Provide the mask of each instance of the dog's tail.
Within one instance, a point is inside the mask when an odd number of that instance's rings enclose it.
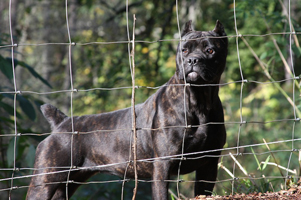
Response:
[[[45,104],[40,107],[40,108],[45,118],[47,119],[51,126],[51,129],[54,130],[54,128],[58,126],[67,116],[62,112],[58,109],[50,104]]]

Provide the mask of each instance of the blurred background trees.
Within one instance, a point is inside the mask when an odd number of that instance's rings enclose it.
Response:
[[[292,67],[296,76],[300,74],[301,51],[300,46],[301,1],[290,0],[290,13],[293,30],[299,34],[291,36],[283,32],[291,32],[288,17],[289,0],[237,0],[235,6],[238,32],[244,36],[238,39],[240,60],[243,78],[248,80],[243,86],[241,94],[241,76],[236,47],[236,37],[229,37],[229,52],[226,69],[221,83],[229,83],[221,87],[220,94],[224,106],[226,125],[228,135],[226,148],[239,145],[262,144],[264,139],[268,142],[287,140],[300,137],[300,122],[295,122],[294,118],[300,118],[300,80],[292,81]],[[74,89],[82,90],[73,95],[73,114],[78,115],[106,112],[130,106],[131,100],[131,89],[105,90],[87,90],[94,88],[114,88],[131,86],[131,81],[127,43],[117,41],[127,41],[126,1],[114,0],[69,0],[68,5],[68,17],[71,39],[76,45],[72,47],[71,62]],[[66,12],[65,1],[53,0],[29,0],[21,2],[12,1],[12,30],[14,41],[19,46],[14,49],[16,85],[18,91],[33,91],[39,93],[70,90],[70,71],[68,45],[64,44],[69,42],[66,22]],[[0,1],[0,135],[0,185],[0,195],[6,197],[10,191],[5,189],[11,187],[11,181],[6,179],[12,176],[12,170],[5,170],[14,168],[14,150],[17,154],[15,159],[17,168],[32,168],[36,145],[46,136],[35,136],[25,135],[14,138],[15,125],[19,133],[50,133],[49,126],[40,113],[39,106],[44,103],[51,103],[70,115],[70,92],[38,94],[24,92],[16,96],[16,125],[14,120],[14,85],[12,73],[11,48],[5,46],[11,44],[9,22],[9,0]],[[135,57],[137,85],[154,87],[164,84],[175,72],[175,53],[179,35],[176,12],[176,1],[144,1],[134,0],[129,2],[129,29],[132,36],[132,15],[136,14],[136,50]],[[268,157],[269,161],[297,171],[288,175],[299,176],[299,168],[298,151],[291,154],[291,150],[300,148],[300,141],[284,142],[269,145],[272,155],[264,144],[253,147],[240,148],[231,152],[243,155],[236,158],[252,177],[260,178],[256,184],[243,178],[236,182],[235,192],[247,192],[269,190],[278,190],[286,185],[282,178],[268,178],[287,174],[287,170],[282,170],[266,163]],[[179,15],[180,25],[191,19],[197,30],[212,30],[218,18],[225,27],[228,36],[235,36],[233,7],[233,0],[214,1],[192,0],[194,1],[179,1]],[[91,184],[82,186],[73,199],[119,199],[121,191],[121,184]],[[222,181],[233,178],[222,169],[228,168],[237,177],[246,177],[237,167],[233,170],[234,159],[226,155],[222,160],[218,179],[223,182],[216,185],[216,194],[230,194],[231,181]],[[137,103],[142,102],[156,90],[143,88],[137,90]],[[185,196],[193,196],[193,183],[183,181],[180,192]],[[140,183],[138,194],[145,199],[149,198],[150,183]],[[13,198],[24,198],[27,188],[12,191]],[[27,186],[29,179],[22,178],[14,181],[13,186]],[[13,176],[21,176],[32,174],[32,170],[19,170]],[[92,180],[108,180],[117,178],[112,176],[100,175]],[[131,183],[127,183],[125,198],[130,197],[132,189]],[[183,179],[189,181],[193,180],[193,175],[184,175]],[[265,162],[265,168],[257,168],[261,161]],[[296,107],[294,108],[290,100],[294,100]],[[233,122],[242,122],[248,122],[242,125]],[[171,184],[171,189],[175,191],[175,185]],[[290,41],[293,47],[290,52]],[[108,44],[103,42],[117,42]]]

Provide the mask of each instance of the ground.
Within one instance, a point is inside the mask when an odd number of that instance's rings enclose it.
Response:
[[[254,200],[262,199],[267,200],[301,200],[301,182],[300,180],[297,184],[291,187],[287,190],[283,190],[276,192],[257,193],[247,194],[239,194],[224,196],[209,196],[201,195],[196,197],[195,199],[200,200]]]

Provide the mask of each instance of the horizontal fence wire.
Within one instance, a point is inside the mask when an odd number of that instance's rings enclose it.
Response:
[[[205,37],[208,38],[223,38],[252,37],[266,37],[276,35],[301,35],[301,32],[280,32],[278,33],[272,33],[259,35],[253,34],[242,34],[225,36],[221,36],[217,37],[211,36]],[[32,44],[28,43],[16,43],[14,44],[8,44],[4,45],[2,44],[1,43],[0,48],[8,48],[22,46],[42,46],[57,45],[68,46],[71,44],[69,43],[39,43],[41,44],[35,43]],[[83,43],[79,42],[72,42],[71,45],[74,46],[78,46],[97,45],[101,45],[120,44],[130,44],[133,42],[129,41],[110,41],[106,42],[87,42]],[[163,40],[149,41],[135,40],[135,43],[142,43],[151,44],[163,42],[179,42],[180,40],[181,39],[161,39]],[[181,40],[183,41],[197,40],[195,39],[191,39],[187,40]],[[199,37],[198,39],[199,39],[203,37]]]

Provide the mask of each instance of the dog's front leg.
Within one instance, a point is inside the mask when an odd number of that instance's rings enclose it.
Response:
[[[214,181],[216,181],[218,167],[217,169],[219,157],[212,157],[210,158],[206,158],[209,159],[207,164],[196,170],[196,174],[195,181],[196,179],[195,186],[195,196],[200,195],[211,195],[215,184]]]
[[[153,177],[152,190],[152,199],[155,200],[167,200],[168,198],[168,184],[167,180],[169,180],[169,162],[167,161],[155,161],[153,165],[153,174],[152,179]]]

